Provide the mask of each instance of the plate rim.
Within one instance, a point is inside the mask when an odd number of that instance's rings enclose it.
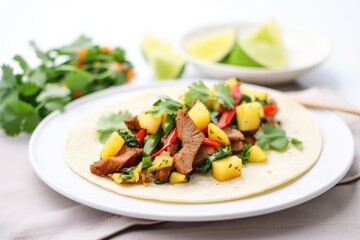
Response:
[[[92,199],[84,199],[80,196],[78,196],[62,186],[57,185],[47,174],[43,172],[38,164],[34,154],[34,151],[37,135],[40,134],[42,129],[47,123],[61,114],[58,110],[51,114],[42,121],[36,129],[31,137],[29,145],[29,155],[31,164],[36,173],[50,188],[72,200],[93,208],[104,211],[128,216],[154,220],[163,220],[191,222],[200,221],[210,221],[234,219],[266,214],[271,212],[275,212],[281,210],[300,204],[320,195],[332,187],[345,176],[351,166],[355,152],[355,145],[353,136],[349,128],[340,117],[328,111],[323,111],[329,114],[343,125],[350,137],[351,143],[349,147],[351,148],[351,152],[349,156],[351,159],[343,172],[335,178],[325,187],[323,187],[321,191],[313,192],[286,204],[280,205],[267,209],[262,209],[249,213],[241,214],[241,216],[237,213],[221,215],[190,218],[187,216],[181,216],[181,217],[169,214],[166,214],[155,216],[142,213],[137,213],[133,211],[119,211],[107,206],[103,206]],[[136,91],[140,89],[147,89],[155,87],[164,87],[164,84],[155,84],[151,85],[146,85],[142,86],[132,85],[115,87],[91,94],[75,101],[67,105],[65,109],[68,111],[72,108],[92,100],[95,100],[100,97],[105,96],[112,92]],[[218,203],[206,204],[189,204],[192,205],[220,205],[224,202]],[[185,84],[194,80],[187,79],[189,80],[178,82],[178,84]],[[171,83],[166,85],[171,87],[177,84]],[[62,162],[67,166],[61,155]],[[240,200],[235,200],[229,202],[242,201]],[[76,173],[69,169],[72,173],[77,175]],[[179,204],[182,205],[190,205],[188,204]],[[78,178],[82,178],[79,174]],[[113,194],[118,195],[118,194],[111,192]],[[315,164],[313,168],[317,165]]]

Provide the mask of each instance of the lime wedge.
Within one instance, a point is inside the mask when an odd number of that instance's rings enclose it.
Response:
[[[258,67],[263,67],[263,66],[255,61],[245,53],[239,44],[235,44],[235,45],[229,54],[221,63],[224,63],[239,66]]]
[[[180,56],[174,53],[167,51],[161,50],[157,50],[159,51],[152,51],[149,57],[151,66],[153,68],[156,79],[168,79],[179,78],[182,74],[185,68],[186,63],[184,59]]]
[[[280,67],[284,66],[286,62],[286,58],[284,48],[282,43],[279,29],[275,21],[270,21],[265,24],[247,33],[247,34],[240,38],[239,44],[241,49],[254,61],[260,65],[267,67],[274,68]]]
[[[185,43],[185,47],[189,54],[190,54],[197,58],[208,61],[215,62],[221,61],[231,50],[236,42],[236,34],[234,28],[228,28],[223,30],[215,32],[211,34],[189,41]]]
[[[141,48],[143,53],[145,57],[145,59],[149,60],[149,59],[151,52],[156,51],[160,51],[158,50],[165,51],[171,51],[171,44],[160,39],[154,36],[150,35],[145,35],[142,41]]]

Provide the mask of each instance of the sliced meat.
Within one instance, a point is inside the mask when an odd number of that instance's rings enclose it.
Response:
[[[176,139],[167,149],[166,151],[168,152],[170,156],[174,156],[176,152],[178,152],[180,145],[179,139]]]
[[[234,129],[230,127],[226,127],[222,129],[226,134],[229,138],[230,141],[235,141],[244,140],[244,136],[242,132],[236,129]]]
[[[182,174],[186,174],[192,171],[193,161],[205,137],[203,133],[198,129],[190,117],[185,109],[182,109],[178,111],[176,119],[176,125],[177,129],[178,137],[182,142],[182,147],[179,152],[174,155],[174,165],[178,172]]]
[[[193,164],[194,167],[197,167],[202,165],[205,157],[208,154],[212,154],[216,152],[216,148],[206,145],[203,144],[199,149],[199,150],[194,159]]]
[[[109,174],[118,172],[120,168],[124,166],[129,160],[140,155],[142,153],[142,149],[138,148],[130,148],[125,145],[121,148],[121,149],[117,156],[108,158],[109,159],[103,159],[92,163],[90,166],[91,173],[92,173],[99,176],[104,176]]]
[[[134,116],[129,118],[125,120],[124,121],[124,122],[128,129],[132,132],[136,132],[140,130],[141,128],[139,123],[138,118],[137,116]]]
[[[164,168],[157,170],[155,176],[155,180],[158,180],[163,181],[167,179],[169,179],[171,172],[171,167],[167,167],[165,168]]]
[[[232,152],[238,152],[242,151],[244,146],[242,141],[231,141],[231,148]]]

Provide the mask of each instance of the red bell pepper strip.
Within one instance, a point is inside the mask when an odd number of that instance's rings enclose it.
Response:
[[[203,142],[204,145],[207,145],[213,147],[218,148],[220,144],[217,142],[208,138],[205,138]]]
[[[217,124],[217,125],[219,128],[223,128],[229,125],[236,113],[235,107],[240,103],[241,96],[240,89],[241,83],[239,82],[231,88],[231,93],[234,98],[234,108],[230,110],[229,109],[225,109]]]
[[[234,98],[235,102],[234,100],[234,106],[235,108],[238,104],[239,105],[241,97],[240,89],[241,83],[240,81],[239,83],[238,83],[231,88],[231,93]]]
[[[138,138],[138,146],[139,148],[141,144],[145,135],[146,131],[145,129],[141,129],[141,131],[140,129],[136,135],[137,140]]]
[[[172,129],[167,138],[162,148],[158,151],[152,154],[150,157],[154,157],[158,155],[162,152],[166,150],[167,148],[168,147],[176,140],[177,136],[177,131],[175,127],[174,129]]]
[[[219,128],[223,128],[227,126],[232,120],[236,113],[236,111],[235,109],[231,110],[225,109],[222,114],[220,118],[218,123],[216,124]]]
[[[268,115],[275,114],[278,110],[276,106],[272,104],[268,104],[268,105],[263,106],[263,110],[265,115]]]

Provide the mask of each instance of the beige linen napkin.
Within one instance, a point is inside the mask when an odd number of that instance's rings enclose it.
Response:
[[[333,239],[331,238],[354,239],[360,235],[360,185],[356,180],[360,174],[359,164],[360,160],[359,152],[360,146],[360,118],[348,115],[341,115],[351,129],[356,141],[356,158],[349,172],[341,182],[346,184],[334,187],[326,193],[308,202],[289,209],[274,213],[256,217],[227,221],[196,223],[165,222],[160,224],[156,221],[150,221],[118,216],[89,208],[78,204],[58,194],[45,185],[35,174],[30,165],[27,154],[29,137],[25,136],[13,138],[0,134],[0,148],[6,168],[0,175],[0,239],[98,239],[111,237],[118,239],[181,239],[185,238],[196,239],[213,239],[264,238],[287,239],[303,239],[307,237]],[[338,99],[328,91],[317,89],[312,89],[296,93],[309,98],[333,101]],[[141,225],[157,224],[144,229]],[[125,230],[131,226],[130,230]]]

